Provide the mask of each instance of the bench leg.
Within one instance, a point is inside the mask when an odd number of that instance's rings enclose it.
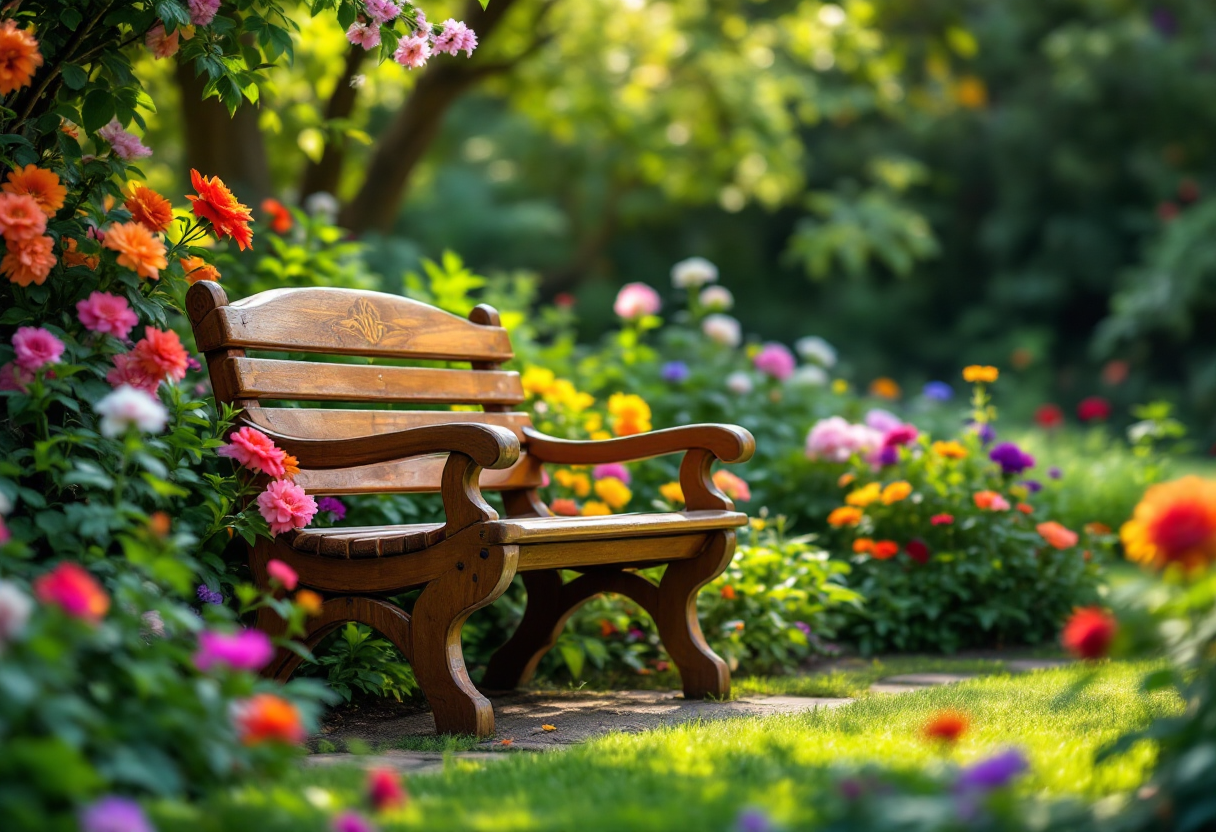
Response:
[[[491,603],[505,591],[515,574],[519,548],[498,546],[472,550],[443,575],[427,584],[414,606],[410,619],[412,634],[411,660],[415,675],[431,706],[439,733],[471,734],[481,737],[493,735],[494,717],[490,702],[475,689],[468,675],[462,652],[461,631],[464,622],[472,612]]]
[[[492,691],[506,691],[513,690],[531,680],[541,659],[555,644],[566,622],[576,607],[564,598],[562,577],[558,570],[540,570],[521,573],[527,594],[526,607],[521,621],[509,640],[492,655],[482,680],[481,688]]]
[[[736,536],[734,531],[723,531],[712,535],[701,553],[693,559],[675,561],[669,564],[659,584],[657,606],[652,612],[661,640],[679,671],[686,698],[725,697],[730,694],[730,673],[726,662],[711,649],[705,640],[697,615],[696,600],[699,590],[722,573],[729,564],[735,550]]]

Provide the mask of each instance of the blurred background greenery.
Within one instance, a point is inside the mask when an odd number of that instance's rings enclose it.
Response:
[[[858,381],[889,375],[911,392],[931,378],[953,379],[964,362],[1000,365],[1009,416],[1027,421],[1042,401],[1071,408],[1093,394],[1113,401],[1117,422],[1130,422],[1129,405],[1158,398],[1174,401],[1204,450],[1216,439],[1216,202],[1208,197],[1216,182],[1216,5],[1207,0],[840,0],[494,0],[486,11],[471,1],[432,4],[432,18],[463,17],[482,42],[472,59],[438,61],[413,74],[349,46],[331,15],[310,16],[309,3],[300,2],[297,66],[275,70],[258,106],[242,108],[233,120],[216,101],[196,106],[198,82],[171,61],[143,58],[161,109],[150,131],[152,185],[180,193],[190,166],[221,176],[251,206],[268,197],[337,213],[340,225],[368,243],[364,280],[400,292],[405,274],[450,248],[481,274],[536,273],[542,299],[573,293],[585,337],[611,326],[611,299],[622,284],[636,279],[666,288],[669,264],[695,254],[717,262],[746,331],[786,341],[817,333],[836,345]]]

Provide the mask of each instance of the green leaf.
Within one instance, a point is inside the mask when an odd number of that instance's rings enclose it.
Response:
[[[86,71],[79,67],[71,64],[65,64],[61,70],[65,85],[71,89],[78,90],[84,87],[88,81],[88,75]]]
[[[161,0],[156,5],[157,16],[165,23],[166,30],[171,31],[180,26],[190,25],[190,16],[185,7],[175,0]]]
[[[109,91],[102,89],[93,89],[85,98],[81,111],[82,123],[87,131],[94,133],[109,122],[115,115],[115,98]]]

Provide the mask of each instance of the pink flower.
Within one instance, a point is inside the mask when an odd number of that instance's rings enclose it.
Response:
[[[210,24],[216,15],[222,0],[189,0],[190,19],[192,24],[200,26],[205,26]]]
[[[33,583],[34,596],[45,604],[51,604],[59,607],[70,616],[96,624],[105,616],[110,606],[110,598],[94,577],[79,564],[68,562],[61,562],[51,571],[36,578]]]
[[[661,308],[661,300],[657,292],[651,287],[644,283],[634,282],[625,285],[619,292],[615,300],[613,308],[615,314],[626,320],[633,320],[644,316],[657,314]]]
[[[120,339],[127,339],[131,330],[138,322],[138,317],[124,297],[94,290],[88,298],[77,302],[76,307],[81,324],[91,331],[111,335]]]
[[[420,68],[426,64],[432,53],[432,49],[428,40],[425,36],[420,35],[402,39],[394,53],[394,61],[401,65],[411,69]]]
[[[125,385],[150,393],[155,394],[162,379],[149,374],[143,362],[136,356],[130,353],[114,355],[113,359],[114,367],[106,374],[106,381],[116,388]]]
[[[366,0],[366,9],[367,13],[378,26],[385,24],[399,16],[401,11],[393,0]]]
[[[257,499],[259,511],[266,520],[273,534],[279,534],[308,525],[317,511],[316,501],[306,494],[304,489],[288,480],[277,480],[270,483],[267,488]]]
[[[0,516],[0,545],[7,543],[11,538],[11,534],[5,524],[2,516]],[[5,611],[0,608],[0,636],[4,636]],[[2,583],[0,587],[4,586]]]
[[[593,469],[593,477],[597,480],[612,477],[620,480],[627,485],[631,482],[631,476],[628,470],[624,465],[617,463],[608,463],[595,466]]]
[[[98,130],[97,135],[110,144],[115,154],[125,161],[152,156],[152,150],[143,145],[140,139],[123,128],[115,117],[109,123]]]
[[[33,379],[33,375],[19,366],[15,360],[0,366],[0,391],[11,391],[26,392],[29,382]]]
[[[952,525],[954,522],[954,516],[948,513],[941,513],[932,516],[930,519],[931,524],[935,526],[942,525]]]
[[[436,53],[456,56],[459,51],[464,50],[468,58],[477,45],[476,33],[463,23],[450,18],[443,23],[443,32],[435,38],[434,49]]]
[[[918,429],[914,425],[908,424],[902,424],[885,432],[883,439],[883,447],[893,447],[911,444],[919,435]]]
[[[902,426],[903,422],[898,417],[886,410],[879,408],[874,408],[866,413],[864,421],[866,425],[883,434],[893,430]]]
[[[778,380],[783,381],[787,379],[793,374],[796,367],[796,360],[792,352],[786,347],[779,343],[772,342],[764,345],[760,352],[754,357],[753,362],[756,369]]]
[[[370,50],[380,45],[381,41],[381,34],[378,26],[370,26],[361,22],[355,22],[347,29],[346,36],[351,44],[360,46],[366,50]]]
[[[147,32],[145,39],[145,43],[148,49],[153,53],[154,59],[158,60],[170,57],[179,52],[180,28],[175,30],[171,35],[166,35],[166,31],[163,23],[159,23]]]
[[[867,454],[881,445],[882,435],[877,431],[865,425],[853,425],[841,417],[835,416],[821,420],[814,425],[808,435],[806,445],[806,456],[811,459],[821,459],[831,462],[845,462],[855,454]]]
[[[277,582],[282,585],[284,589],[291,591],[295,589],[298,584],[298,574],[294,569],[282,560],[272,559],[267,564],[267,571],[271,580]]]
[[[370,822],[354,811],[346,811],[334,817],[331,823],[331,827],[332,832],[375,832],[375,828]]]
[[[199,634],[199,648],[193,658],[195,666],[202,672],[207,672],[217,665],[224,665],[235,670],[258,671],[265,667],[273,657],[275,649],[269,637],[260,630],[247,629],[230,634],[208,631]]]
[[[16,364],[22,369],[32,372],[36,371],[49,364],[59,363],[65,347],[62,341],[45,329],[32,327],[19,327],[12,339],[12,345],[16,353]]]
[[[218,449],[217,455],[233,459],[239,464],[257,473],[264,473],[275,478],[282,478],[286,473],[284,461],[286,455],[283,450],[278,448],[270,438],[260,431],[246,425],[229,435],[229,442]]]

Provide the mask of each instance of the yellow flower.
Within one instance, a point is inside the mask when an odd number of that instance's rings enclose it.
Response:
[[[988,92],[984,80],[971,75],[960,78],[954,87],[953,93],[955,99],[962,107],[970,109],[980,109],[986,106],[988,99]]]
[[[889,505],[906,499],[912,492],[912,486],[907,481],[897,481],[888,485],[882,490],[881,499],[884,505]]]
[[[956,441],[953,440],[949,441],[937,441],[932,444],[932,451],[937,454],[943,457],[955,459],[962,459],[968,457],[968,452],[964,446]]]
[[[1155,485],[1148,489],[1134,511],[1133,518],[1122,526],[1121,537],[1127,556],[1131,560],[1161,569],[1176,563],[1188,571],[1208,567],[1216,562],[1216,481],[1205,480],[1195,476],[1187,476],[1175,481]]]
[[[612,430],[618,436],[626,436],[651,431],[651,410],[648,404],[639,396],[632,394],[616,393],[611,395],[608,402],[608,409],[612,419]]]
[[[525,369],[521,377],[521,383],[525,392],[530,395],[544,395],[551,389],[555,381],[555,373],[549,369],[537,366],[532,366]]]
[[[889,399],[898,399],[902,392],[900,386],[894,380],[887,377],[881,377],[872,381],[869,387],[870,394],[877,397]]]
[[[856,478],[855,474],[851,473],[845,473],[840,476],[837,481],[837,486],[841,488],[846,487],[853,482]]]
[[[997,381],[999,375],[999,371],[996,367],[985,365],[971,365],[963,369],[963,376],[964,380],[970,383],[991,383]]]
[[[756,531],[762,531],[767,527],[767,522],[762,518],[752,518],[749,522],[750,528]]]
[[[623,481],[615,477],[606,477],[597,481],[594,486],[595,494],[614,510],[618,511],[628,504],[632,496],[632,492]]]
[[[556,379],[544,393],[546,401],[565,408],[574,412],[581,412],[594,404],[594,398],[587,393],[579,392],[569,380],[563,379]]]
[[[878,482],[873,482],[851,492],[844,498],[847,505],[863,508],[880,499],[882,495],[882,487]]]
[[[849,526],[854,526],[860,523],[863,515],[860,509],[848,506],[835,508],[828,516],[828,523],[834,527]]]
[[[583,421],[583,429],[592,434],[603,430],[603,416],[599,412],[588,414]]]
[[[554,480],[561,486],[569,489],[573,491],[578,498],[586,497],[590,492],[591,487],[589,478],[586,474],[576,473],[567,469],[561,469],[553,474]]]
[[[1011,496],[1015,497],[1020,500],[1025,500],[1029,495],[1029,490],[1027,487],[1019,485],[1014,485],[1008,489]]]
[[[832,392],[838,395],[842,395],[848,392],[849,388],[848,382],[842,379],[835,379],[831,385]]]
[[[659,489],[661,495],[668,503],[684,503],[685,500],[680,483],[672,481],[663,485]]]
[[[605,516],[613,513],[607,504],[597,501],[592,500],[585,503],[582,509],[582,516]]]
[[[590,435],[590,439],[596,441],[601,441],[611,439],[613,438],[612,434],[607,431],[601,430],[597,430]]]

